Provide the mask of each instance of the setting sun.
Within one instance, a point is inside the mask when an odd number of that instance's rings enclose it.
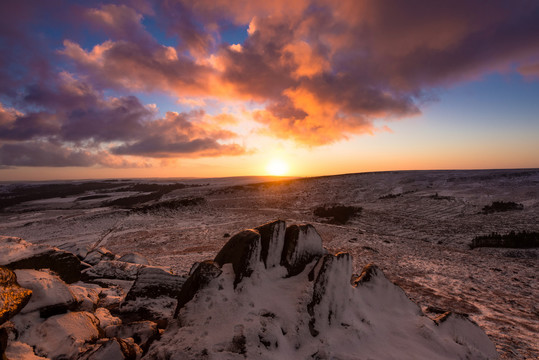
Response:
[[[266,167],[266,170],[269,175],[276,176],[283,176],[287,174],[289,170],[289,167],[287,163],[280,159],[272,159],[268,164]]]

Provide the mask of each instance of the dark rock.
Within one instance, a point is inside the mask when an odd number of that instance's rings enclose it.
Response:
[[[362,272],[358,278],[353,281],[353,285],[357,287],[357,286],[370,281],[376,275],[379,270],[377,266],[371,263],[369,264],[368,264],[363,268]]]
[[[4,254],[0,255],[0,265],[3,265],[12,270],[17,269],[50,269],[57,273],[65,282],[70,283],[79,281],[80,277],[80,260],[73,254],[63,250],[44,245],[37,245],[29,243],[19,238],[9,237],[0,237],[0,244],[4,250]]]
[[[105,330],[106,337],[113,338],[111,337],[120,338],[132,338],[137,345],[145,352],[147,351],[153,341],[159,339],[160,335],[158,327],[156,323],[152,321],[138,321],[127,324],[108,326]]]
[[[218,277],[222,272],[220,268],[211,260],[207,260],[200,263],[198,267],[194,270],[192,274],[185,282],[178,297],[178,303],[174,314],[174,318],[177,317],[180,309],[193,298],[198,291],[208,285],[210,281]]]
[[[261,247],[260,234],[256,231],[251,229],[249,230],[245,230],[235,235],[224,245],[215,258],[214,262],[221,266],[227,263],[232,263],[235,274],[234,288],[245,277],[249,277],[260,264],[260,257]]]
[[[6,358],[4,354],[7,348],[8,340],[8,334],[7,329],[3,328],[0,328],[0,359],[4,360]]]
[[[185,278],[170,273],[159,267],[148,267],[139,268],[138,275],[133,285],[126,296],[126,300],[133,300],[140,297],[151,298],[156,298],[162,296],[166,296],[174,298],[178,297],[181,289],[186,280]]]
[[[84,259],[85,262],[91,264],[91,265],[95,265],[101,261],[104,260],[114,260],[115,256],[112,252],[107,249],[103,247],[99,247],[101,248],[94,249],[88,252]]]
[[[340,324],[350,295],[346,292],[350,291],[349,278],[352,268],[352,261],[351,256],[347,253],[340,253],[336,255],[329,254],[320,258],[315,268],[317,271],[312,298],[307,307],[307,311],[311,317],[309,324],[309,329],[313,337],[318,335],[321,328],[325,326],[330,326],[336,324]]]
[[[18,284],[16,276],[12,271],[4,267],[0,266],[0,324],[2,324],[20,312],[23,307],[28,303],[32,294],[31,290],[22,287]]]
[[[261,259],[264,263],[266,268],[274,267],[280,265],[283,248],[284,244],[286,227],[286,223],[281,220],[276,220],[278,221],[271,222],[255,228],[259,232],[261,239]]]
[[[305,225],[294,225],[290,226],[286,229],[284,245],[281,260],[281,265],[284,265],[288,270],[288,275],[293,276],[302,272],[307,264],[324,255],[326,252],[322,246],[322,240],[320,236],[312,225],[307,224]]]
[[[144,256],[138,253],[127,253],[129,254],[125,254],[117,260],[136,264],[146,265],[150,265],[150,263],[148,259]]]
[[[139,271],[144,265],[114,260],[103,260],[92,267],[84,270],[81,274],[81,278],[83,281],[87,281],[95,279],[107,279],[130,280],[136,280]]]

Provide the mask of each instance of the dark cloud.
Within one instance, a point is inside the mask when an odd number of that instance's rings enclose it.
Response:
[[[82,150],[71,149],[60,145],[48,142],[36,141],[34,142],[25,142],[0,145],[0,164],[3,166],[51,166],[55,167],[78,166],[91,166],[99,163],[99,158],[95,155],[89,152]]]

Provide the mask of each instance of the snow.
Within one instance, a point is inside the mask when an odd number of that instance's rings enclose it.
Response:
[[[48,358],[35,355],[33,348],[29,345],[18,341],[13,341],[8,343],[8,348],[7,346],[6,353],[7,359],[12,360],[47,360]]]

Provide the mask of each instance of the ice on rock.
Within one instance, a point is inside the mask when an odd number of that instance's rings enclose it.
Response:
[[[302,272],[307,264],[311,262],[315,259],[327,253],[326,252],[322,245],[322,239],[314,227],[308,223],[303,225],[291,225],[286,230],[283,249],[281,257],[281,264],[287,268],[289,276],[293,276]]]
[[[260,265],[261,243],[261,237],[258,231],[250,229],[249,230],[245,230],[233,236],[223,247],[213,261],[220,266],[222,266],[227,263],[231,263],[235,273],[234,287],[245,277],[249,277]]]
[[[12,270],[17,269],[50,269],[56,272],[65,282],[70,283],[77,282],[80,278],[80,272],[81,262],[75,255],[66,251],[45,245],[40,245],[32,244],[22,239],[14,237],[0,236],[0,247],[2,250],[0,253],[0,264]]]
[[[264,263],[265,267],[269,269],[280,265],[284,244],[286,228],[286,223],[282,219],[256,227],[255,230],[260,234],[261,240],[261,259]]]
[[[68,285],[62,281],[59,277],[49,271],[42,271],[27,269],[14,270],[20,284],[25,287],[32,290],[33,294],[29,302],[22,310],[22,314],[26,314],[35,311],[39,311],[41,317],[45,318],[72,310],[77,306],[76,300]]]

